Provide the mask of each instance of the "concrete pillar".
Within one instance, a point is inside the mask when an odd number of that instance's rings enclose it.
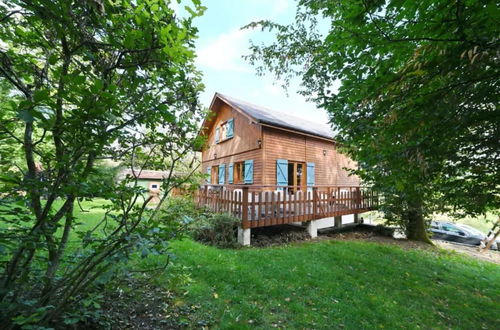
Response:
[[[341,228],[342,226],[342,216],[337,216],[335,217],[334,218],[334,227],[337,228]]]
[[[307,224],[306,229],[311,238],[316,238],[317,236],[317,222],[313,220],[314,221],[309,221]]]
[[[238,243],[244,246],[250,246],[251,242],[251,230],[250,228],[246,229],[241,228],[243,227],[238,227]]]

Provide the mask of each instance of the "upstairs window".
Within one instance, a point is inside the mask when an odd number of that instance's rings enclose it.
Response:
[[[216,126],[215,139],[215,143],[223,142],[224,141],[233,137],[234,133],[234,119],[232,118],[228,120],[223,122],[217,127]]]

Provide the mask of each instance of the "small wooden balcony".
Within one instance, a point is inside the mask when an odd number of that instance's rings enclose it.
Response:
[[[357,186],[314,186],[299,190],[293,186],[231,185],[203,185],[196,196],[197,206],[206,207],[214,212],[227,212],[241,220],[241,225],[244,229],[300,222],[309,221],[345,215],[362,213],[375,209],[378,205],[378,195],[369,189]]]

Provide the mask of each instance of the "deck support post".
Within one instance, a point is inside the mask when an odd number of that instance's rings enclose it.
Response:
[[[318,213],[318,187],[313,187],[312,190],[313,198],[313,202],[312,206],[313,210],[312,210],[313,215],[313,219],[315,220],[319,217],[317,217]]]
[[[250,246],[251,242],[251,229],[249,228],[246,229],[241,227],[238,227],[238,243],[242,245],[243,246]]]
[[[245,229],[250,228],[249,217],[248,219],[249,211],[249,190],[248,186],[246,186],[242,188],[242,227]]]
[[[359,219],[359,215],[360,214],[356,213],[354,215],[354,223],[358,224],[360,223]]]
[[[317,221],[313,220],[307,223],[306,229],[311,238],[316,238],[317,236]]]
[[[249,206],[249,190],[248,186],[242,188],[242,219],[241,226],[238,227],[238,243],[244,246],[249,246],[251,242],[250,241],[251,233],[250,224],[248,216]]]
[[[341,228],[342,226],[342,216],[335,216],[334,219],[334,227],[337,228]]]

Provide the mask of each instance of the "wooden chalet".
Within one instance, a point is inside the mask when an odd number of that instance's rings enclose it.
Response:
[[[200,134],[206,138],[206,143],[202,150],[202,171],[207,174],[207,180],[198,194],[198,203],[217,211],[228,212],[242,219],[242,223],[240,236],[242,243],[249,244],[250,228],[288,223],[307,223],[311,235],[315,236],[319,224],[316,220],[328,218],[332,225],[341,225],[340,216],[352,214],[356,223],[358,213],[364,212],[375,206],[376,198],[372,193],[361,187],[359,177],[350,174],[345,168],[352,168],[357,165],[346,156],[338,152],[330,127],[258,106],[220,94],[216,93],[210,106],[210,113],[203,122]],[[329,221],[323,221],[323,226],[327,225]]]

